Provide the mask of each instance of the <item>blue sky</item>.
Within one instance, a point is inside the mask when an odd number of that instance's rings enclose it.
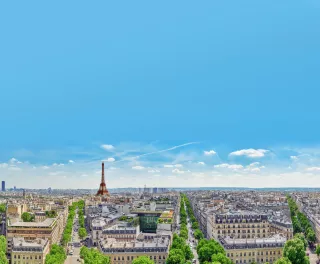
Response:
[[[128,159],[114,164],[110,170],[110,185],[115,187],[151,185],[184,186],[205,185],[262,187],[268,185],[320,186],[317,176],[319,140],[320,56],[320,4],[317,0],[295,1],[247,1],[173,1],[152,2],[144,1],[107,2],[63,1],[48,2],[38,1],[0,4],[0,120],[1,126],[0,149],[0,175],[10,186],[39,187],[96,187],[100,160],[105,158]],[[229,153],[248,149],[267,150],[262,157],[234,156]],[[132,160],[135,156],[179,146],[191,142],[198,143]],[[262,168],[251,173],[247,167],[253,163]],[[113,145],[112,152],[102,149],[101,145]],[[203,151],[215,150],[216,154],[209,157]],[[200,180],[193,180],[196,173],[203,173]],[[205,169],[193,166],[203,161]],[[219,164],[240,165],[237,169]],[[163,167],[179,164],[183,167]],[[131,169],[139,165],[145,169]],[[283,174],[283,182],[276,178]],[[41,171],[41,167],[50,167]]]

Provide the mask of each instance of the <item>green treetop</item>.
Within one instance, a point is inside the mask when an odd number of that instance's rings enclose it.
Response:
[[[132,264],[154,264],[154,262],[149,258],[145,256],[141,256],[137,258],[132,261]]]
[[[288,258],[291,263],[294,264],[309,264],[309,258],[306,256],[304,244],[302,240],[298,238],[293,238],[295,239],[289,240],[287,241],[284,247],[283,253],[283,257],[284,257]]]

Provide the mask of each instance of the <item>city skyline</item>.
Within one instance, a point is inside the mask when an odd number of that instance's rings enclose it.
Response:
[[[164,144],[155,141],[148,144],[135,143],[109,144],[103,144],[97,145],[89,151],[80,148],[56,151],[51,151],[46,158],[46,151],[32,153],[25,150],[4,162],[0,163],[0,173],[7,186],[14,186],[28,188],[46,188],[50,187],[61,189],[75,188],[84,189],[98,189],[101,177],[101,162],[105,162],[107,188],[140,187],[146,185],[150,187],[245,187],[253,188],[292,187],[307,187],[314,188],[319,187],[318,180],[320,173],[320,152],[316,149],[286,147],[270,148],[264,148],[230,149],[225,146],[211,147],[205,147],[211,145],[206,142],[187,142],[177,145]],[[22,176],[24,180],[22,187],[18,184]],[[38,156],[43,159],[37,162]]]

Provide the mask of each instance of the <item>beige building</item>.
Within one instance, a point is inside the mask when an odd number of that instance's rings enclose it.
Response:
[[[278,259],[282,257],[282,253],[286,238],[279,235],[275,235],[277,236],[267,238],[253,239],[233,239],[228,237],[219,239],[226,252],[227,256],[231,259],[233,263],[238,264],[249,264],[253,262],[260,263],[266,263],[264,262],[274,263]]]
[[[12,241],[11,264],[44,264],[46,255],[49,253],[49,242],[48,240],[38,239],[31,241],[26,241],[25,239],[21,238],[13,238]]]
[[[8,219],[7,227],[8,250],[10,253],[11,245],[11,239],[17,237],[21,237],[27,240],[43,239],[47,239],[50,245],[56,243],[60,242],[61,238],[65,225],[65,214],[59,214],[57,218],[47,218],[40,222],[24,222],[20,220],[14,219]]]
[[[152,234],[140,234],[136,240],[129,242],[119,241],[113,238],[105,239],[99,241],[98,247],[101,252],[106,255],[110,257],[111,264],[131,264],[134,259],[141,256],[146,256],[153,260],[155,264],[165,264],[168,256],[169,250],[171,244],[171,240],[170,236],[164,236]]]
[[[140,230],[139,226],[135,227],[125,226],[119,225],[115,225],[113,226],[103,230],[102,233],[101,237],[107,239],[114,239],[117,241],[121,241],[128,242],[132,241],[136,239],[140,231]]]
[[[291,222],[290,223],[280,222],[279,222],[274,221],[270,222],[270,233],[273,234],[280,234],[285,237],[286,237],[287,240],[289,240],[293,238],[293,228]]]
[[[228,236],[234,238],[267,238],[270,234],[270,226],[267,215],[263,214],[259,214],[252,212],[247,212],[242,211],[231,213],[232,212],[224,213],[212,214],[208,216],[207,223],[207,235],[209,239],[213,238],[217,239],[220,237],[224,237]]]

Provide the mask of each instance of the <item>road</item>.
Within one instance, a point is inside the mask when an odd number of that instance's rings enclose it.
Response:
[[[318,259],[318,258],[314,251],[311,251],[309,247],[307,249],[307,253],[309,253],[310,264],[316,264],[316,262]]]
[[[77,264],[81,263],[80,254],[80,245],[73,245],[76,244],[80,244],[80,239],[77,232],[74,230],[79,228],[78,213],[77,209],[76,211],[76,215],[74,219],[73,225],[72,236],[72,240],[70,244],[70,246],[68,246],[68,250],[66,251],[70,252],[70,250],[73,250],[73,255],[67,255],[67,260],[66,258],[65,264]],[[80,261],[77,260],[79,259]]]
[[[194,238],[190,220],[188,213],[187,216],[187,221],[188,235],[188,239],[187,241],[189,245],[192,245],[192,250],[194,257],[194,259],[197,261],[194,263],[199,264],[199,262],[198,255],[196,250],[197,240]],[[187,209],[185,205],[185,209],[187,213]]]

